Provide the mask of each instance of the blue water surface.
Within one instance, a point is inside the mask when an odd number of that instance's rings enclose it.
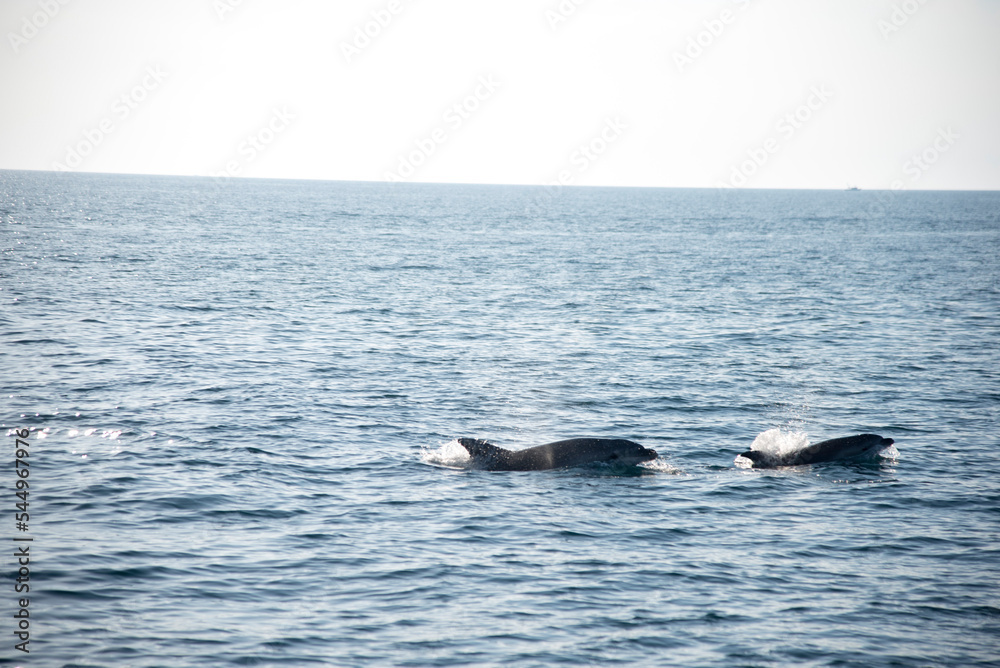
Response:
[[[3,549],[0,662],[29,666],[1000,666],[1000,193],[662,190],[308,182],[0,172],[0,414],[6,449],[0,540],[31,536],[30,655],[15,650],[17,557]],[[515,449],[575,436],[629,438],[659,451],[659,461],[621,470],[599,465],[544,472],[489,472],[469,469],[448,448],[463,435]],[[812,441],[870,431],[895,439],[898,455],[874,460],[759,471],[734,467],[734,458],[764,432],[805,435]],[[30,431],[30,528],[15,528],[14,428]]]

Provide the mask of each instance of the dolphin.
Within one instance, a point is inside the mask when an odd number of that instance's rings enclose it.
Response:
[[[576,466],[597,462],[613,463],[634,466],[642,462],[654,460],[658,457],[657,452],[632,441],[621,439],[580,438],[564,440],[517,451],[506,450],[480,439],[458,438],[458,443],[463,446],[481,468],[491,471],[534,471]]]
[[[826,440],[786,454],[773,454],[763,451],[751,450],[738,455],[753,461],[753,468],[773,468],[783,466],[792,466],[861,458],[884,450],[894,444],[893,439],[873,434],[862,434],[854,436]]]

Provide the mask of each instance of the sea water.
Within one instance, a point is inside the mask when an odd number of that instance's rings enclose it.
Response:
[[[1000,653],[1000,193],[667,190],[309,182],[0,172],[0,417],[4,439],[0,661],[24,666],[999,666]],[[573,437],[628,438],[659,451],[658,461],[625,470],[598,465],[543,472],[485,472],[465,466],[453,440],[464,435],[515,449]],[[872,432],[896,441],[891,458],[763,471],[740,469],[733,459],[760,437],[781,446]],[[16,649],[21,597],[29,597],[29,655]],[[18,549],[30,544],[30,593],[17,593]],[[21,464],[15,463],[17,429],[29,429]],[[31,515],[19,528],[17,503]]]

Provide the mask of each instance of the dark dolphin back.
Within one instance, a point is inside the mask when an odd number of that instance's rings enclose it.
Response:
[[[480,439],[458,438],[458,443],[462,445],[474,459],[477,466],[493,471],[517,471],[544,470],[584,464],[601,461],[614,461],[620,456],[631,456],[643,462],[656,458],[657,452],[645,448],[640,444],[622,439],[579,438],[559,441],[518,451],[505,450]]]
[[[753,461],[755,468],[770,468],[780,466],[793,466],[851,459],[887,448],[894,443],[893,439],[872,434],[859,435],[832,439],[813,444],[794,452],[779,456],[759,451],[747,451],[740,455]]]
[[[488,470],[505,470],[509,468],[512,452],[499,447],[481,439],[464,438],[460,438],[456,440],[468,451],[471,457]]]
[[[582,438],[575,438],[555,442],[512,453],[512,464],[520,468],[534,470],[583,465],[596,462],[600,462],[629,461],[633,458],[638,461],[647,461],[658,457],[654,450],[647,449],[639,443],[624,439]]]
[[[798,453],[793,459],[798,463],[817,463],[857,457],[892,445],[893,441],[874,434],[861,434],[854,436],[832,439],[809,446]]]
[[[749,450],[738,455],[750,460],[755,464],[761,464],[765,463],[766,459],[765,453],[761,451]]]

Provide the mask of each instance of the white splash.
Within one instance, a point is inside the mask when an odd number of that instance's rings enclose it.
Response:
[[[894,445],[892,445],[878,453],[880,457],[886,459],[896,461],[900,454]]]
[[[763,452],[770,455],[783,456],[802,449],[809,445],[808,435],[801,431],[786,431],[780,428],[772,428],[758,435],[749,449]]]
[[[421,460],[427,464],[447,467],[452,468],[468,468],[471,461],[471,457],[466,449],[455,439],[442,445],[437,449],[422,448],[421,455]]]
[[[809,445],[808,435],[801,431],[787,431],[781,428],[772,428],[759,434],[751,445],[750,450],[762,452],[769,457],[777,459],[802,449]],[[734,461],[735,465],[742,468],[751,468],[754,463],[750,460],[738,455]]]

